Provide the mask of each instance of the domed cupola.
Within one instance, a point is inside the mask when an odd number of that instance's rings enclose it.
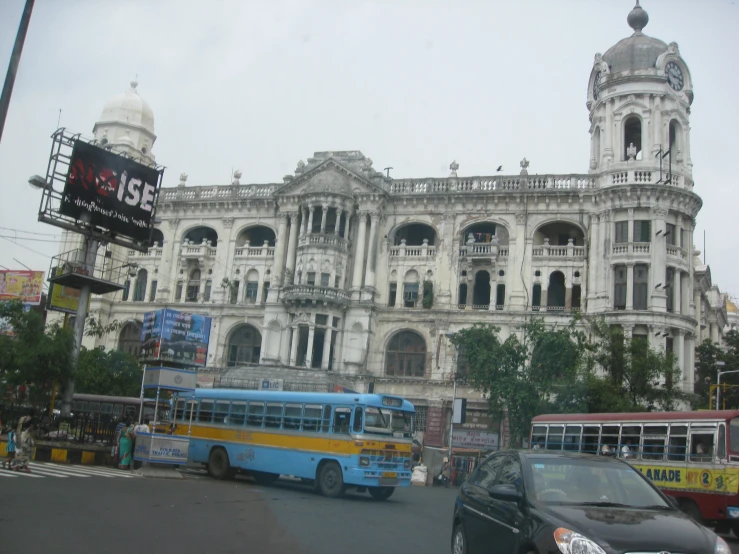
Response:
[[[128,90],[116,95],[106,103],[99,119],[92,130],[97,144],[112,150],[124,153],[145,163],[154,163],[153,145],[156,139],[153,111],[149,105],[139,94],[137,90],[138,82],[132,81]]]
[[[667,43],[642,33],[649,21],[649,17],[638,1],[627,17],[627,22],[634,32],[611,47],[603,54],[596,54],[590,74],[587,103],[591,124],[591,143],[590,172],[599,172],[611,168],[618,170],[638,167],[643,171],[656,167],[659,180],[658,153],[671,153],[665,175],[680,172],[690,181],[692,166],[690,159],[689,128],[690,106],[693,100],[692,82],[688,68],[681,56],[676,43]]]

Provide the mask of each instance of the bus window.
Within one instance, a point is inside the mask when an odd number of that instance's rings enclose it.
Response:
[[[583,427],[582,446],[582,452],[586,453],[595,454],[599,451],[600,437],[600,425],[586,425]]]
[[[720,424],[719,427],[718,438],[716,448],[716,456],[722,460],[726,458],[726,430],[724,424]]]
[[[567,425],[565,431],[563,448],[564,450],[577,452],[580,450],[581,434],[582,429],[581,425]]]
[[[98,413],[100,409],[100,403],[96,402],[89,402],[87,405],[87,411],[91,413]]]
[[[539,449],[544,447],[547,430],[547,425],[534,425],[532,429],[531,440],[531,448],[537,448]]]
[[[361,433],[363,429],[363,409],[360,407],[356,407],[354,411],[354,417],[353,424],[352,428],[354,433]]]
[[[351,413],[351,408],[335,408],[334,412],[333,427],[333,433],[348,434],[350,429],[349,425]]]
[[[670,432],[668,452],[668,460],[673,461],[685,461],[687,448],[687,425],[670,425]]]
[[[102,403],[101,406],[100,413],[102,414],[109,415],[111,414],[113,409],[113,405],[109,403]]]
[[[608,455],[612,456],[616,454],[617,446],[619,442],[620,429],[620,425],[603,425],[601,438],[600,453],[603,455]]]
[[[247,426],[262,427],[263,420],[264,414],[264,402],[249,402],[248,409]]]
[[[177,399],[175,407],[175,412],[173,420],[185,420],[185,399],[181,398]]]
[[[564,427],[561,425],[553,425],[549,427],[546,445],[546,449],[553,450],[561,450],[562,448],[563,437]]]
[[[246,416],[246,401],[234,401],[231,405],[229,420],[229,425],[239,426],[243,426],[245,422]]]
[[[229,401],[218,400],[215,404],[215,407],[213,421],[215,423],[223,423],[228,424],[229,405]]]
[[[123,411],[123,405],[119,404],[114,404],[113,407],[113,416],[117,418],[119,418],[121,415]]]
[[[200,422],[205,422],[209,423],[213,421],[213,414],[214,400],[202,399],[201,398],[197,420]]]
[[[691,428],[690,443],[690,461],[701,462],[710,461],[713,451],[714,434],[703,430],[694,433]]]
[[[304,431],[313,432],[319,431],[322,411],[322,406],[318,405],[306,405],[304,411],[302,427]]]
[[[282,423],[282,418],[283,408],[282,404],[278,403],[268,403],[267,406],[265,421],[265,427],[274,428],[280,428]]]
[[[283,425],[284,429],[299,430],[301,421],[302,413],[302,404],[285,404],[284,415],[284,423]]]
[[[330,429],[331,415],[332,407],[327,405],[323,409],[323,414],[321,424],[321,432],[328,433]]]
[[[644,437],[643,439],[642,458],[645,459],[655,460],[664,459],[667,433],[667,425],[645,425],[643,432]]]
[[[639,454],[639,448],[641,441],[641,425],[630,425],[628,426],[623,426],[621,430],[621,436],[618,453],[620,457],[625,459],[632,458],[638,458]]]
[[[729,447],[731,452],[739,452],[739,417],[731,419],[729,426]]]
[[[87,403],[83,401],[75,401],[73,405],[73,411],[79,413],[86,411],[87,405]]]
[[[137,418],[137,408],[134,406],[125,406],[124,411],[124,418],[130,418],[132,419]]]
[[[187,404],[187,409],[185,413],[185,421],[197,420],[196,415],[197,414],[198,402],[197,400],[190,400]]]

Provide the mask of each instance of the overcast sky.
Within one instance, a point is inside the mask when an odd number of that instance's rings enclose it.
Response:
[[[457,0],[344,1],[149,0],[36,0],[0,149],[0,266],[20,270],[19,262],[45,272],[59,245],[53,242],[58,229],[37,222],[39,193],[26,184],[30,174],[45,174],[51,140],[61,109],[61,125],[88,136],[105,103],[138,75],[138,90],[153,108],[158,138],[153,150],[165,170],[164,186],[175,186],[182,171],[189,174],[188,185],[228,184],[232,169],[243,171],[242,183],[277,182],[294,171],[297,162],[321,150],[361,150],[380,169],[392,165],[394,177],[447,176],[452,159],[460,163],[459,175],[491,175],[501,163],[505,173],[517,173],[519,159],[530,159],[529,173],[587,173],[590,153],[586,96],[594,56],[632,33],[625,20],[634,0]],[[739,295],[739,258],[736,247],[739,186],[731,169],[739,151],[736,57],[739,53],[739,0],[643,0],[651,20],[644,33],[678,45],[696,85],[691,120],[695,189],[705,204],[697,219],[696,246],[702,250],[704,229],[713,280],[724,291]],[[6,70],[25,0],[0,0],[0,75]],[[6,238],[17,234],[26,238],[13,244]]]

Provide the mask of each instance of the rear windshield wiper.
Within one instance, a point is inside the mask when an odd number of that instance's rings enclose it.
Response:
[[[595,502],[580,502],[575,505],[587,506],[600,507],[617,507],[634,508],[634,506],[618,503],[606,501],[597,501]]]

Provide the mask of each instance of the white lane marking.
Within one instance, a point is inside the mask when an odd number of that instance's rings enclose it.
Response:
[[[5,472],[13,476],[18,477],[23,476],[21,477],[39,478],[43,478],[43,476],[41,475],[36,475],[32,473],[27,473],[22,471],[6,470],[5,469],[0,471]]]
[[[126,474],[124,470],[119,470],[121,471],[103,469],[78,465],[65,465],[48,463],[44,463],[43,466],[58,471],[95,476],[131,478],[133,475]]]
[[[62,470],[55,470],[60,472],[62,471],[68,475],[72,476],[87,477],[93,476],[97,477],[112,478],[120,477],[117,475],[102,473],[95,472],[74,468],[68,468],[66,467]],[[127,476],[119,476],[122,477],[129,477]]]
[[[65,478],[70,477],[68,475],[53,471],[49,471],[43,468],[39,467],[37,465],[31,464],[31,470],[34,474],[52,477]]]
[[[16,478],[18,476],[17,475],[10,473],[2,468],[0,468],[0,477]]]

